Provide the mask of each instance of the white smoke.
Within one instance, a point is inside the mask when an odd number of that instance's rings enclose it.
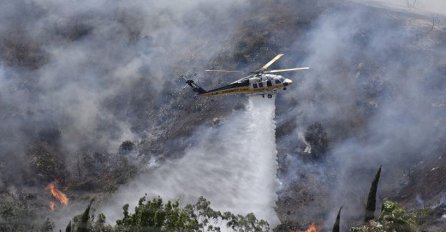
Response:
[[[199,65],[204,65],[223,49],[238,20],[230,16],[235,4],[238,8],[244,9],[246,0],[223,1],[133,1],[129,3],[125,1],[65,1],[41,0],[21,1],[0,1],[0,64],[9,70],[8,79],[0,77],[0,89],[1,93],[0,108],[8,109],[11,114],[6,114],[3,109],[0,116],[10,120],[0,132],[11,134],[5,131],[19,131],[21,127],[30,128],[47,128],[49,123],[40,123],[44,121],[54,122],[53,128],[61,131],[61,142],[67,153],[73,153],[93,147],[97,150],[115,152],[123,140],[135,140],[143,134],[143,130],[149,130],[155,120],[146,120],[145,126],[136,126],[143,117],[137,113],[148,112],[158,104],[164,106],[160,101],[166,101],[165,92],[174,91],[176,75],[194,68],[202,69]],[[12,114],[25,115],[31,113],[19,124]],[[138,103],[134,104],[132,100],[146,98],[144,106]],[[7,153],[2,146],[0,157],[13,157]],[[26,147],[26,139],[20,138],[21,143],[16,147]],[[21,57],[15,48],[21,48],[24,52]],[[24,137],[32,137],[32,133],[25,133]],[[141,94],[134,98],[136,92]],[[25,82],[27,88],[22,88]]]
[[[253,212],[258,218],[265,219],[273,225],[279,223],[275,211],[276,191],[277,187],[276,172],[277,168],[274,118],[275,110],[274,99],[264,99],[260,97],[250,97],[245,111],[237,111],[223,121],[219,126],[200,129],[194,136],[199,142],[185,151],[185,155],[181,159],[172,160],[155,170],[141,175],[128,185],[122,187],[114,197],[100,211],[104,212],[112,222],[122,216],[122,205],[129,202],[132,207],[146,192],[149,196],[160,196],[166,199],[179,199],[184,203],[194,203],[200,195],[211,201],[213,207],[219,210],[242,214]]]
[[[428,13],[429,14],[437,14],[446,15],[446,2],[442,0],[368,0],[366,1],[356,1],[359,2],[363,2],[371,4],[375,4],[397,9],[408,10],[412,11],[416,13],[424,14]]]
[[[300,85],[293,86],[294,90],[282,95],[278,100],[278,121],[284,135],[278,139],[278,144],[292,148],[279,150],[279,156],[287,166],[281,179],[286,187],[291,186],[289,191],[284,191],[278,206],[285,206],[295,202],[297,210],[283,210],[282,215],[301,224],[319,220],[325,216],[327,225],[332,226],[339,207],[344,204],[343,221],[348,225],[362,216],[365,200],[374,174],[379,166],[383,165],[382,179],[380,183],[378,201],[393,194],[403,187],[402,170],[408,169],[419,160],[429,160],[437,156],[441,141],[444,137],[444,119],[445,108],[441,106],[445,91],[444,62],[441,58],[444,54],[443,32],[444,21],[436,22],[434,30],[431,15],[405,14],[389,5],[397,1],[388,1],[387,7],[368,7],[358,4],[346,4],[338,9],[332,8],[319,17],[305,36],[299,38],[291,50],[296,52],[298,63],[310,66],[311,70],[295,75],[294,80],[300,81]],[[313,166],[303,164],[302,160],[305,156],[302,135],[308,127],[316,122],[320,122],[327,133],[329,144],[326,159]],[[307,167],[316,170],[320,165],[325,172],[306,172]],[[311,196],[312,200],[300,200],[306,195]],[[288,125],[295,125],[294,131],[288,131]],[[320,212],[331,212],[322,216]],[[278,207],[279,211],[287,207]],[[365,3],[372,1],[355,1]],[[295,189],[306,189],[300,192]]]

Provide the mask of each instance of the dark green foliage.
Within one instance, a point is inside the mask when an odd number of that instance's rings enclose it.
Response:
[[[80,222],[78,223],[77,232],[88,232],[88,224],[90,220],[90,212],[91,206],[94,200],[95,199],[92,199],[89,204],[88,206],[82,215],[80,219]]]
[[[382,208],[381,214],[378,221],[371,220],[365,225],[361,227],[354,227],[350,230],[353,232],[418,232],[420,231],[416,222],[416,218],[414,214],[409,213],[403,208],[395,202],[389,201],[384,201]]]
[[[43,220],[39,221],[35,220],[36,216],[36,212],[27,205],[23,198],[19,196],[11,194],[5,193],[7,194],[0,194],[0,231],[3,232],[3,231],[8,232],[10,231],[19,232],[39,231],[43,226],[47,222]]]
[[[198,229],[198,223],[197,219],[193,217],[189,217],[189,209],[181,209],[178,202],[170,202],[164,203],[160,197],[147,201],[144,196],[139,202],[135,209],[135,213],[131,215],[128,211],[128,204],[123,207],[125,217],[117,221],[117,229],[120,231],[146,231],[150,230],[159,231],[172,231],[176,229],[190,231]]]
[[[381,166],[380,166],[371,185],[367,200],[365,215],[364,221],[367,222],[374,219],[374,215],[376,208],[376,198],[378,185],[380,177],[381,170]]]
[[[74,217],[72,221],[70,221],[66,228],[66,232],[94,232],[92,231],[99,232],[103,232],[112,231],[107,229],[110,227],[103,226],[106,217],[100,214],[97,219],[95,222],[95,217],[91,213],[91,208],[92,204],[94,201],[94,199],[92,199],[87,207],[83,213]]]
[[[71,221],[70,221],[65,230],[65,232],[71,232],[71,230],[72,224],[71,226]]]
[[[262,220],[258,221],[257,219],[253,213],[247,214],[246,216],[238,215],[234,215],[228,212],[226,212],[223,218],[225,220],[229,220],[227,224],[227,226],[231,228],[235,231],[258,231],[256,232],[265,231],[269,231],[269,225],[266,221]]]
[[[283,221],[285,222],[282,222],[273,229],[273,232],[287,232],[291,231],[293,226],[287,221]]]
[[[54,223],[47,218],[44,222],[40,229],[40,232],[49,232],[53,231],[55,226]]]
[[[337,215],[335,223],[333,227],[332,232],[340,232],[340,221],[341,211],[343,207],[340,207],[340,208]]]
[[[195,204],[188,204],[183,207],[181,207],[178,201],[169,201],[165,202],[159,197],[148,200],[146,196],[141,198],[136,207],[134,213],[129,213],[129,204],[123,205],[123,218],[116,221],[116,226],[105,225],[105,215],[99,214],[95,221],[94,215],[89,215],[91,203],[83,214],[75,217],[73,221],[74,225],[70,227],[72,231],[107,232],[132,232],[155,231],[221,231],[221,226],[226,226],[235,231],[269,231],[269,226],[267,222],[263,220],[258,220],[252,213],[245,216],[233,214],[229,212],[222,212],[213,210],[210,206],[210,202],[201,196]]]
[[[106,218],[104,214],[100,213],[97,217],[96,221],[93,224],[94,231],[103,232],[110,232],[112,231],[112,227],[109,225],[107,225],[105,224]]]
[[[401,231],[414,232],[418,230],[415,217],[413,214],[409,213],[396,202],[388,201],[384,201],[382,210],[379,221],[383,224],[387,231],[391,232],[393,231],[397,232]]]

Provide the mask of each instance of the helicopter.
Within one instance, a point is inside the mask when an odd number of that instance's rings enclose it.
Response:
[[[242,78],[235,81],[224,86],[209,90],[206,90],[201,87],[192,80],[182,77],[186,82],[186,84],[190,86],[194,92],[201,96],[216,96],[232,94],[237,94],[260,95],[264,97],[272,98],[273,95],[282,90],[286,90],[288,86],[292,84],[292,80],[277,74],[278,73],[293,71],[308,70],[310,67],[303,67],[283,69],[269,70],[268,69],[271,65],[283,56],[285,54],[279,54],[259,69]],[[240,72],[242,71],[219,70],[204,70],[207,72],[224,72],[228,73],[235,72]]]

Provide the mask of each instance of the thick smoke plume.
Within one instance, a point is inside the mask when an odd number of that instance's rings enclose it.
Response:
[[[236,22],[230,10],[235,3],[241,10],[244,6],[243,1],[178,1],[163,2],[153,1],[75,1],[50,1],[44,0],[20,1],[2,1],[0,9],[0,117],[3,122],[0,129],[0,158],[6,162],[5,167],[19,167],[12,170],[2,170],[2,175],[16,177],[6,179],[21,183],[21,174],[17,175],[17,171],[23,172],[28,168],[24,156],[30,144],[40,141],[48,142],[62,154],[61,160],[70,163],[81,152],[116,152],[120,143],[125,140],[136,141],[141,138],[156,136],[158,128],[165,116],[159,111],[183,104],[176,98],[179,87],[178,74],[200,70],[220,51],[224,50]]]
[[[278,106],[295,102],[295,108],[279,110],[287,115],[280,120],[297,126],[290,136],[285,136],[282,141],[299,140],[308,127],[316,122],[321,122],[329,137],[329,147],[324,164],[308,164],[300,167],[313,166],[313,170],[323,167],[326,171],[318,174],[322,185],[320,189],[324,193],[321,197],[331,199],[326,209],[331,210],[330,219],[335,217],[334,209],[344,204],[346,217],[355,218],[363,207],[369,178],[373,178],[373,170],[381,164],[383,165],[383,195],[398,192],[406,182],[404,174],[418,162],[436,159],[444,151],[445,127],[445,104],[446,94],[445,64],[444,21],[441,25],[428,16],[397,12],[385,8],[343,3],[322,14],[304,39],[297,40],[294,50],[304,50],[308,56],[301,62],[313,68],[310,72],[303,74],[300,85],[297,89],[284,95]],[[299,176],[292,173],[301,173],[298,169],[289,170],[285,176],[299,182],[303,174]],[[288,160],[299,165],[300,159],[288,151]],[[317,199],[309,207],[315,208],[321,199]],[[310,208],[305,214],[318,215]],[[300,147],[301,158],[307,156]],[[279,140],[279,146],[287,144]]]
[[[102,209],[113,221],[122,215],[120,206],[129,201],[135,206],[138,199],[145,194],[152,196],[161,196],[168,199],[179,199],[185,202],[194,202],[200,196],[206,196],[218,210],[229,211],[240,214],[246,214],[252,212],[259,218],[267,220],[274,226],[278,221],[275,211],[275,206],[277,186],[276,173],[277,168],[276,153],[274,116],[275,112],[274,99],[266,100],[259,96],[250,98],[246,106],[246,110],[236,111],[213,127],[202,128],[193,134],[190,147],[186,149],[184,156],[177,160],[169,161],[162,166],[140,176],[130,183],[124,186],[114,195],[112,200]]]

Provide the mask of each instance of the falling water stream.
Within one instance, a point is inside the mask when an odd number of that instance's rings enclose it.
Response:
[[[228,211],[235,213],[246,214],[252,212],[259,218],[266,219],[272,226],[279,222],[274,209],[275,205],[277,184],[276,174],[277,168],[275,134],[275,124],[274,120],[275,110],[274,98],[270,99],[254,96],[249,98],[245,110],[237,111],[222,121],[219,126],[200,129],[193,135],[198,141],[196,145],[191,147],[185,151],[185,155],[180,159],[169,161],[153,171],[149,173],[142,174],[128,185],[120,189],[109,203],[98,211],[103,211],[112,222],[121,216],[123,204],[130,203],[131,207],[146,193],[150,196],[160,196],[166,199],[179,199],[183,202],[196,202],[199,196],[203,196],[211,201],[211,206],[217,210]]]

